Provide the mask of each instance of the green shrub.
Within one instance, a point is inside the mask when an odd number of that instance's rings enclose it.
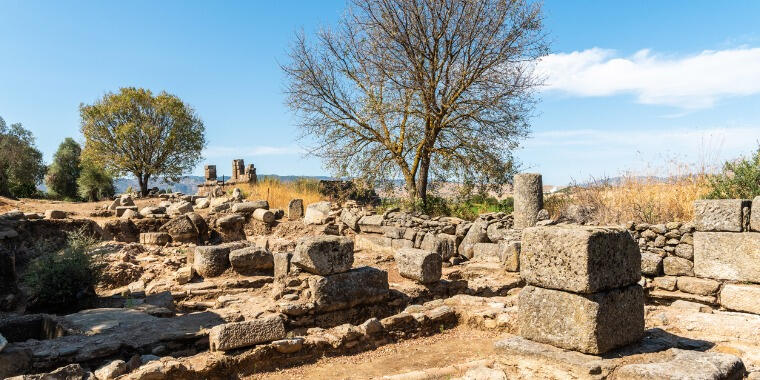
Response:
[[[77,183],[79,196],[85,200],[94,201],[112,197],[115,193],[115,190],[112,176],[103,168],[89,161],[83,161],[81,171]]]
[[[48,312],[66,312],[78,310],[94,293],[93,289],[99,278],[103,267],[94,250],[96,239],[82,232],[70,233],[66,248],[58,252],[44,252],[35,260],[31,264],[23,276],[23,281],[30,290],[30,309]]]
[[[720,174],[710,177],[709,181],[711,190],[707,197],[713,199],[751,199],[756,196],[760,195],[760,145],[757,150],[751,158],[742,157],[736,160],[725,163]]]

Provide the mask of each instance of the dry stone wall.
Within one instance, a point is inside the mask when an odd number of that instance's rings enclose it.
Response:
[[[664,301],[678,299],[698,302],[737,311],[759,313],[760,309],[755,301],[760,295],[760,232],[751,225],[752,216],[760,214],[760,196],[752,202],[745,200],[700,200],[695,202],[695,219],[691,222],[685,223],[673,222],[664,224],[628,223],[628,230],[637,241],[642,255],[641,269],[650,298]]]

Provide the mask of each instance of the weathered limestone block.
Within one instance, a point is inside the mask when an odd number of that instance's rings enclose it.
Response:
[[[352,239],[346,237],[328,236],[318,236],[316,237],[307,237],[300,240],[291,259],[291,263],[309,273],[325,276],[338,273],[345,272],[351,269],[354,259],[354,243]]]
[[[760,232],[731,233],[727,232],[695,232],[694,237],[694,273],[699,277],[760,283]]]
[[[293,199],[289,201],[288,208],[288,212],[287,216],[289,220],[294,220],[302,218],[304,213],[303,200],[301,199]]]
[[[682,291],[688,293],[707,296],[710,295],[714,295],[720,287],[720,283],[714,280],[708,279],[704,279],[693,277],[684,276],[682,277],[678,277],[677,282],[677,288]]]
[[[241,240],[245,238],[244,228],[245,218],[239,214],[231,214],[217,219],[215,223],[218,231],[221,236],[223,241],[228,242],[230,241]]]
[[[346,309],[359,305],[377,303],[385,300],[389,292],[388,277],[387,272],[371,267],[360,267],[347,272],[332,275],[324,277],[320,276],[313,276],[309,278],[309,288],[318,311],[328,311]]]
[[[249,214],[253,213],[259,209],[269,210],[269,203],[265,200],[261,200],[257,201],[251,201],[233,204],[231,211],[236,213]]]
[[[641,252],[641,272],[643,275],[654,276],[659,276],[662,272],[662,258],[660,255],[647,251],[643,251],[645,252]]]
[[[199,246],[195,247],[192,266],[195,272],[205,278],[220,276],[226,269],[230,267],[229,257],[230,249],[227,245],[216,245],[214,246]]]
[[[725,284],[720,293],[720,302],[721,306],[727,309],[758,314],[760,314],[760,286],[756,285],[738,284]]]
[[[116,378],[126,373],[127,373],[127,366],[125,361],[121,360],[114,360],[108,364],[103,366],[95,371],[94,374],[95,378],[99,380],[111,380]]]
[[[286,276],[290,273],[290,261],[292,257],[292,253],[286,252],[277,252],[273,254],[273,258],[274,276],[277,279]]]
[[[130,208],[123,211],[120,217],[122,219],[140,219],[141,215],[136,211]]]
[[[650,380],[673,379],[739,379],[743,377],[745,370],[744,364],[740,358],[734,355],[716,352],[706,352],[675,349],[670,350],[673,356],[664,361],[657,361],[649,363],[640,363],[623,365],[614,372],[614,379],[619,380]]]
[[[738,232],[742,231],[743,221],[743,208],[749,205],[749,201],[738,199],[718,199],[716,200],[700,200],[694,201],[694,220],[697,231],[706,232],[718,232],[723,231]]]
[[[473,247],[473,258],[482,260],[487,261],[500,261],[500,245],[496,243],[476,243]]]
[[[147,216],[159,214],[165,214],[166,212],[166,208],[158,206],[154,207],[155,206],[149,206],[141,209],[139,212],[142,216]]]
[[[137,206],[118,206],[120,207],[116,207],[115,213],[117,217],[119,217],[123,216],[125,212],[130,211],[137,212],[138,210]],[[46,213],[46,217],[47,219],[47,215]]]
[[[275,217],[274,213],[269,210],[261,208],[259,208],[254,211],[252,215],[253,218],[262,222],[269,224],[273,223],[275,221]]]
[[[751,204],[750,221],[750,229],[753,231],[760,232],[760,196],[756,196],[753,200]]]
[[[513,193],[514,201],[514,221],[513,226],[518,229],[535,226],[538,219],[538,213],[543,207],[543,194],[542,175],[535,173],[523,173],[514,175],[514,189]]]
[[[162,232],[167,232],[171,237],[174,242],[194,243],[198,243],[199,237],[199,233],[197,228],[190,218],[186,215],[180,215],[170,220],[158,229]]]
[[[274,259],[272,253],[263,248],[257,247],[247,247],[242,249],[232,250],[229,254],[229,260],[232,267],[236,272],[243,274],[272,269],[274,266]]]
[[[655,277],[652,282],[652,285],[657,288],[669,291],[673,291],[676,289],[677,281],[677,277],[673,276],[664,276],[662,277]]]
[[[487,221],[480,219],[473,223],[459,246],[459,254],[469,259],[473,257],[474,253],[474,245],[477,243],[483,243],[490,242],[487,235]]]
[[[663,258],[663,271],[666,275],[675,276],[694,276],[693,263],[690,261],[679,257],[670,256]]]
[[[359,222],[360,218],[359,214],[351,210],[345,209],[341,211],[340,220],[350,228],[355,231],[359,231]]]
[[[608,291],[589,294],[579,294],[531,286],[527,286],[519,293],[518,308],[518,324],[520,335],[533,341],[550,344],[558,347],[593,354],[600,354],[621,346],[636,342],[644,335],[644,296],[642,287],[636,284]]]
[[[408,248],[403,248],[396,251],[394,256],[399,273],[402,277],[414,280],[420,283],[427,284],[439,281],[441,277],[442,267],[442,257],[437,253],[420,249]]]
[[[166,209],[167,214],[174,216],[184,214],[188,212],[192,212],[193,210],[192,203],[185,201],[174,203]],[[118,213],[118,207],[117,209],[117,215]]]
[[[503,264],[506,271],[515,272],[519,272],[520,266],[520,262],[521,242],[517,241],[500,241],[498,245],[499,245],[499,254],[502,265]]]
[[[212,328],[209,333],[209,342],[211,351],[225,351],[237,348],[246,347],[281,339],[286,338],[286,333],[283,321],[279,316],[269,316],[271,317],[261,318],[240,322],[236,322],[219,325]]]
[[[456,255],[457,247],[457,238],[455,235],[443,234],[443,233],[436,235],[432,233],[426,233],[423,238],[420,244],[420,249],[435,252],[442,256],[442,260],[447,260]]]
[[[689,244],[678,244],[676,247],[675,251],[675,255],[682,258],[690,260],[693,260],[693,245]]]
[[[323,201],[310,204],[306,207],[305,214],[303,220],[304,224],[309,225],[320,224],[324,224],[329,216],[331,209],[331,203],[327,201]]]
[[[383,215],[367,215],[360,218],[359,223],[359,228],[361,232],[370,233],[383,233],[382,225],[383,219],[384,221]]]
[[[164,232],[149,232],[145,233],[140,233],[140,244],[157,245],[164,245],[171,241],[171,237],[168,233]]]
[[[641,256],[638,246],[626,229],[614,227],[533,227],[523,230],[520,258],[520,276],[529,284],[553,289],[557,289],[581,293],[592,293],[602,290],[620,287],[636,283],[641,278]]]

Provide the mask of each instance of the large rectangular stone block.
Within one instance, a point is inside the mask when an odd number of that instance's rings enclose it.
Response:
[[[523,230],[520,258],[520,267],[521,277],[529,284],[554,289],[564,290],[579,293],[590,293],[629,285],[641,280],[641,256],[638,245],[625,228],[611,227],[533,227]]]
[[[745,232],[741,233],[721,232],[695,232],[694,237],[694,272],[696,276],[717,279],[754,282],[760,284],[760,232]]]
[[[219,350],[224,351],[272,341],[284,338],[286,334],[283,320],[277,316],[269,316],[271,317],[255,319],[241,322],[236,322],[219,325],[212,328],[209,333],[210,350],[214,351]]]
[[[719,232],[723,231],[736,232],[742,231],[743,221],[743,208],[749,206],[749,201],[740,199],[718,199],[716,200],[700,200],[694,201],[694,221],[697,231],[708,232]]]
[[[360,267],[347,272],[324,277],[320,276],[311,276],[308,281],[314,303],[318,311],[328,311],[346,309],[362,304],[370,304],[383,301],[389,294],[388,275],[385,271],[370,267]]]
[[[638,284],[608,291],[589,294],[578,294],[526,285],[520,293],[518,301],[518,315],[517,322],[520,335],[533,341],[550,344],[559,347],[591,354],[600,354],[640,340],[644,331],[644,292]]]
[[[345,272],[351,269],[354,259],[354,243],[351,238],[334,236],[318,236],[314,237],[305,237],[299,241],[292,256],[291,263],[309,273],[325,276],[338,273]]]

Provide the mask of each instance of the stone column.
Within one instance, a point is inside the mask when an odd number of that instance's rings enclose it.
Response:
[[[206,165],[205,168],[205,180],[211,182],[216,182],[217,180],[216,167],[215,165]]]
[[[513,197],[514,201],[514,228],[518,229],[535,226],[539,212],[543,207],[543,191],[542,178],[541,174],[532,173],[515,174],[514,181]]]

